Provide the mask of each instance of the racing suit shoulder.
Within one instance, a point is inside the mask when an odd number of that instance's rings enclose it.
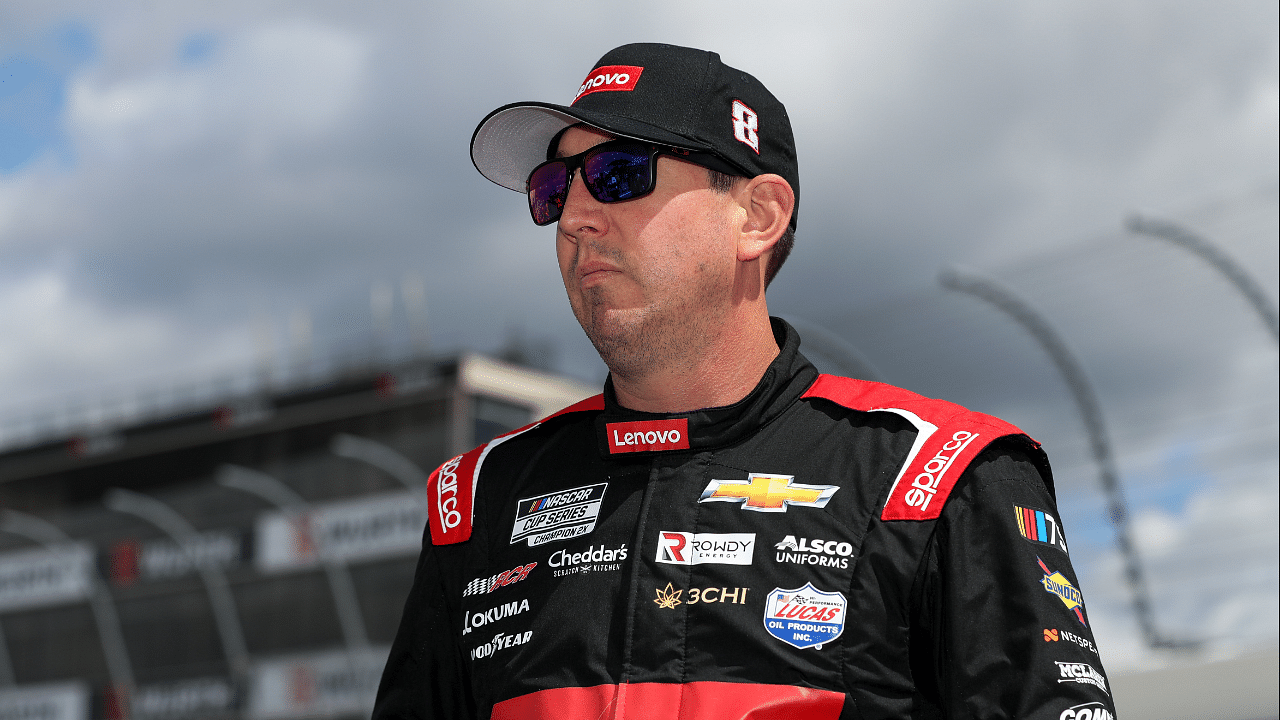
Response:
[[[474,500],[483,465],[490,452],[500,445],[518,436],[542,426],[557,418],[576,413],[604,410],[603,395],[596,395],[562,409],[538,421],[499,436],[467,452],[452,458],[433,471],[428,479],[428,522],[432,545],[445,545],[465,542],[472,536]]]
[[[935,520],[939,517],[953,488],[970,463],[996,439],[1014,436],[1026,449],[1052,492],[1052,483],[1048,463],[1039,444],[1014,425],[995,417],[973,411],[951,402],[924,397],[916,393],[886,384],[822,374],[804,394],[802,398],[821,398],[851,410],[866,412],[888,412],[904,418],[916,428],[917,436],[889,491],[880,515],[882,521],[908,520],[912,521]]]

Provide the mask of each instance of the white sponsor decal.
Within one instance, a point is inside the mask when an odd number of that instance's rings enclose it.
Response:
[[[660,563],[683,565],[713,564],[752,565],[755,542],[755,533],[693,533],[673,531],[659,531],[656,561]]]
[[[235,692],[230,681],[224,678],[211,677],[194,679],[171,683],[139,687],[130,706],[131,716],[138,719],[153,718],[171,718],[198,715],[223,714],[235,708]]]
[[[513,634],[499,633],[490,641],[478,646],[470,651],[470,656],[472,660],[482,659],[490,656],[499,651],[528,643],[532,635],[532,631],[526,631],[522,633],[517,632]]]
[[[904,497],[907,504],[912,507],[917,507],[922,511],[926,509],[936,493],[937,488],[956,457],[968,444],[979,436],[967,431],[957,431],[935,456],[925,464],[922,472],[917,475]]]
[[[524,539],[530,547],[554,541],[569,539],[587,534],[594,529],[600,510],[607,483],[567,489],[539,496],[519,500],[510,540],[513,544]]]
[[[548,565],[553,568],[553,577],[561,577],[578,573],[616,571],[622,568],[621,562],[627,558],[628,550],[624,543],[618,549],[609,549],[602,545],[598,548],[593,545],[581,552],[572,552],[562,549],[548,557]]]
[[[348,561],[372,559],[386,556],[417,554],[420,550],[427,518],[425,505],[415,493],[397,492],[314,506],[310,512],[301,514],[265,513],[257,520],[255,564],[262,572],[277,572],[316,565],[323,560]]]
[[[485,611],[469,612],[464,612],[464,626],[461,634],[466,635],[475,629],[499,620],[529,611],[530,607],[527,598],[517,601],[511,601]]]
[[[732,121],[735,139],[748,145],[759,155],[758,115],[751,109],[739,100],[735,99],[732,105]]]
[[[383,647],[355,652],[333,652],[274,659],[257,663],[251,675],[246,716],[255,720],[265,720],[277,718],[323,718],[371,714],[378,686],[389,648]]]
[[[93,551],[89,543],[69,543],[60,546],[4,553],[0,555],[0,611],[5,611],[79,601],[88,597],[91,591],[90,575],[92,571]]]
[[[1074,706],[1063,711],[1059,716],[1059,720],[1115,720],[1114,716],[1102,703],[1096,702],[1092,702]]]
[[[242,550],[242,538],[232,530],[202,532],[191,541],[180,545],[169,538],[164,538],[133,544],[133,541],[126,541],[114,547],[113,570],[118,581],[131,580],[122,573],[127,571],[122,561],[130,548],[137,551],[137,574],[145,580],[161,580],[182,577],[203,568],[229,569],[240,562]]]
[[[437,485],[437,496],[436,500],[440,518],[446,530],[456,527],[461,523],[461,514],[456,510],[457,500],[457,486],[458,480],[456,471],[463,457],[459,455],[446,463],[440,468]]]
[[[848,567],[849,558],[853,556],[853,547],[850,543],[834,540],[813,539],[786,535],[783,540],[775,544],[777,562],[782,562],[844,568]]]
[[[89,691],[87,685],[77,682],[35,685],[0,687],[0,720],[87,720],[89,716]]]
[[[469,582],[462,594],[466,596],[489,593],[501,587],[523,580],[538,565],[537,561],[485,578],[476,578]]]
[[[1081,683],[1092,684],[1108,693],[1106,678],[1089,664],[1074,662],[1055,662],[1061,672],[1057,683]]]

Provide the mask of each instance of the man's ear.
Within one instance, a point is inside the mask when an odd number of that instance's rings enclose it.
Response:
[[[788,228],[795,203],[794,193],[788,182],[777,174],[763,174],[750,179],[735,189],[738,202],[745,211],[745,216],[739,237],[737,257],[738,261],[745,262],[756,260],[774,247],[778,240]]]

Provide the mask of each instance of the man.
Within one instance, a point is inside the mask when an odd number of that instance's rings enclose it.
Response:
[[[793,242],[799,184],[793,138],[785,109],[754,77],[721,64],[714,53],[663,45],[622,46],[600,59],[568,106],[526,102],[500,108],[482,121],[472,139],[472,159],[486,178],[527,193],[534,222],[555,225],[557,258],[572,310],[611,371],[602,394],[448,461],[430,477],[430,524],[413,587],[379,692],[375,718],[1042,718],[1092,720],[1111,717],[1111,700],[1056,512],[1048,463],[1037,444],[1008,423],[885,385],[821,375],[798,353],[797,332],[768,315],[764,291]]]

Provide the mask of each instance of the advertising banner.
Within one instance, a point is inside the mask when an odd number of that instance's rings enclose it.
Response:
[[[398,492],[364,497],[358,499],[312,506],[309,512],[293,514],[281,512],[264,513],[256,522],[255,563],[261,572],[278,572],[313,566],[326,559],[347,562],[404,554],[411,555],[419,552],[427,519],[425,493]]]
[[[368,716],[372,711],[378,685],[390,648],[380,647],[357,653],[341,651],[275,659],[258,663],[252,674],[245,716],[257,720],[304,718],[325,718],[346,715]]]
[[[205,677],[169,683],[145,685],[138,688],[131,706],[133,720],[159,720],[163,718],[193,718],[211,715],[224,716],[236,708],[236,693],[229,679],[217,677]]]
[[[112,546],[110,558],[111,575],[114,582],[122,586],[140,580],[152,581],[172,579],[192,574],[202,568],[215,567],[226,571],[240,564],[244,555],[245,539],[240,531],[227,529],[202,532],[193,541],[181,545],[168,537],[142,541],[131,538],[119,541]]]
[[[87,720],[89,716],[89,692],[86,685],[76,682],[23,686],[0,687],[0,720]]]
[[[0,554],[0,612],[78,601],[88,597],[92,586],[90,581],[93,561],[93,549],[88,543],[69,543],[61,546],[4,553]]]

